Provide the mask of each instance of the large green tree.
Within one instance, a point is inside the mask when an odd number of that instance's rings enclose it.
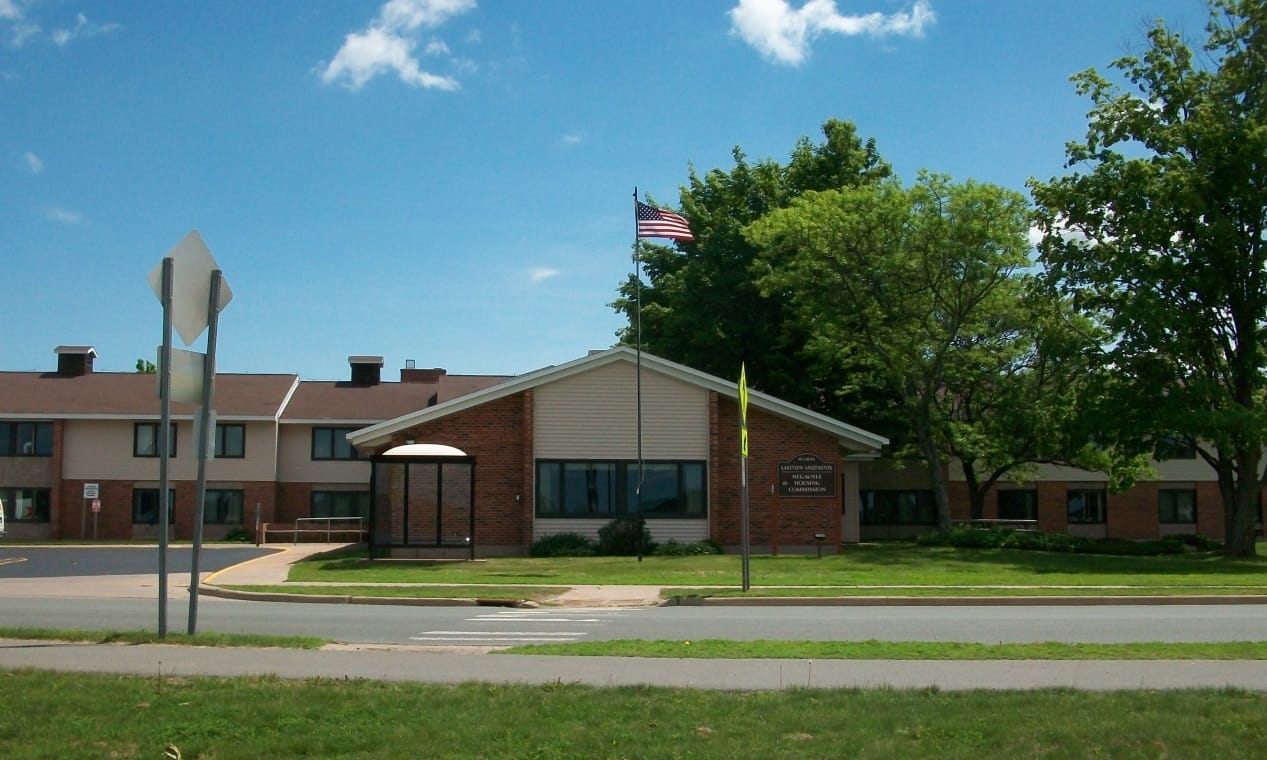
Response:
[[[978,515],[981,495],[1001,476],[1039,455],[1023,418],[1014,415],[1026,408],[1036,381],[1035,311],[1027,307],[1025,269],[1029,266],[1028,203],[1019,193],[973,182],[955,184],[942,176],[925,174],[909,189],[896,180],[804,194],[785,209],[772,211],[747,228],[748,240],[762,251],[760,284],[765,298],[789,305],[801,323],[814,325],[810,348],[828,363],[840,366],[869,365],[885,378],[898,406],[914,431],[914,446],[929,468],[940,528],[950,528],[945,472],[952,457],[964,467]]]
[[[803,138],[795,146],[786,165],[773,160],[749,161],[737,146],[733,152],[735,166],[728,171],[713,169],[701,177],[693,169],[681,195],[681,212],[689,221],[696,240],[668,246],[642,242],[640,255],[647,278],[641,289],[641,340],[644,350],[722,377],[737,376],[740,360],[746,360],[749,381],[756,387],[791,401],[888,434],[886,392],[856,366],[827,362],[807,349],[814,327],[798,317],[785,299],[764,295],[754,280],[753,264],[759,250],[742,235],[744,226],[808,191],[872,185],[892,173],[871,140],[862,141],[852,123],[832,119],[822,125],[823,143]],[[620,298],[612,305],[629,318],[619,338],[632,345],[637,314],[636,282],[632,276],[620,288]]]
[[[1110,339],[1092,347],[1108,374],[1103,379],[1104,404],[1116,410],[1101,433],[1119,446],[1146,450],[1158,442],[1178,437],[1191,440],[1217,474],[1224,506],[1226,554],[1252,556],[1267,439],[1267,381],[1265,377],[1267,298],[1267,3],[1262,0],[1217,0],[1212,3],[1206,42],[1196,51],[1161,20],[1148,31],[1146,50],[1110,64],[1121,75],[1115,83],[1091,68],[1073,77],[1079,93],[1092,100],[1086,137],[1067,146],[1070,175],[1031,185],[1045,237],[1039,253],[1051,285],[1072,296],[1080,308],[1107,328]]]

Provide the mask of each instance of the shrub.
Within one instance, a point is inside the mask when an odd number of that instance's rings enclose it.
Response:
[[[533,542],[530,548],[530,557],[572,557],[595,556],[596,549],[593,541],[577,533],[568,532],[548,535],[542,537]]]
[[[713,541],[708,539],[691,543],[682,543],[672,539],[665,543],[655,547],[654,554],[658,556],[692,556],[715,555],[722,553],[721,547]]]
[[[227,542],[253,543],[255,539],[254,535],[250,532],[242,528],[233,528],[226,533],[220,540]]]
[[[918,537],[917,542],[922,545],[949,546],[964,548],[1001,548],[1038,551],[1128,556],[1152,556],[1184,553],[1188,551],[1210,551],[1218,547],[1217,542],[1194,536],[1168,536],[1158,540],[1140,540],[1117,538],[1094,539],[1061,534],[1046,534],[1030,531],[1018,531],[1007,529],[984,529],[961,527],[947,532],[931,533]]]
[[[623,517],[611,521],[598,531],[598,540],[597,553],[606,556],[633,556],[639,554],[648,555],[654,552],[656,546],[643,518]]]

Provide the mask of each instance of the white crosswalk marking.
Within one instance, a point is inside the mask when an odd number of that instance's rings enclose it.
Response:
[[[464,619],[473,626],[468,630],[429,630],[410,637],[411,641],[427,644],[505,645],[575,641],[588,637],[590,630],[557,630],[559,623],[591,629],[637,610],[628,608],[568,608],[564,609],[506,609],[480,613]],[[495,624],[495,630],[481,630],[479,626]]]

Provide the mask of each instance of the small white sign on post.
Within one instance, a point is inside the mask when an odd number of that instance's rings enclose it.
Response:
[[[83,498],[87,500],[90,499],[99,499],[99,483],[85,483],[83,490]]]

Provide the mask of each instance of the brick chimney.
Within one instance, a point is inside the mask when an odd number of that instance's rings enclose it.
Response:
[[[354,355],[348,357],[351,370],[350,380],[353,385],[373,386],[381,383],[381,369],[384,362],[382,356],[358,356]]]
[[[76,377],[93,373],[93,362],[97,355],[93,346],[59,346],[54,349],[58,357],[57,374],[64,377]]]
[[[439,382],[441,378],[447,375],[447,370],[443,368],[431,368],[427,369],[411,367],[408,366],[400,370],[400,378],[402,383],[434,384]]]

